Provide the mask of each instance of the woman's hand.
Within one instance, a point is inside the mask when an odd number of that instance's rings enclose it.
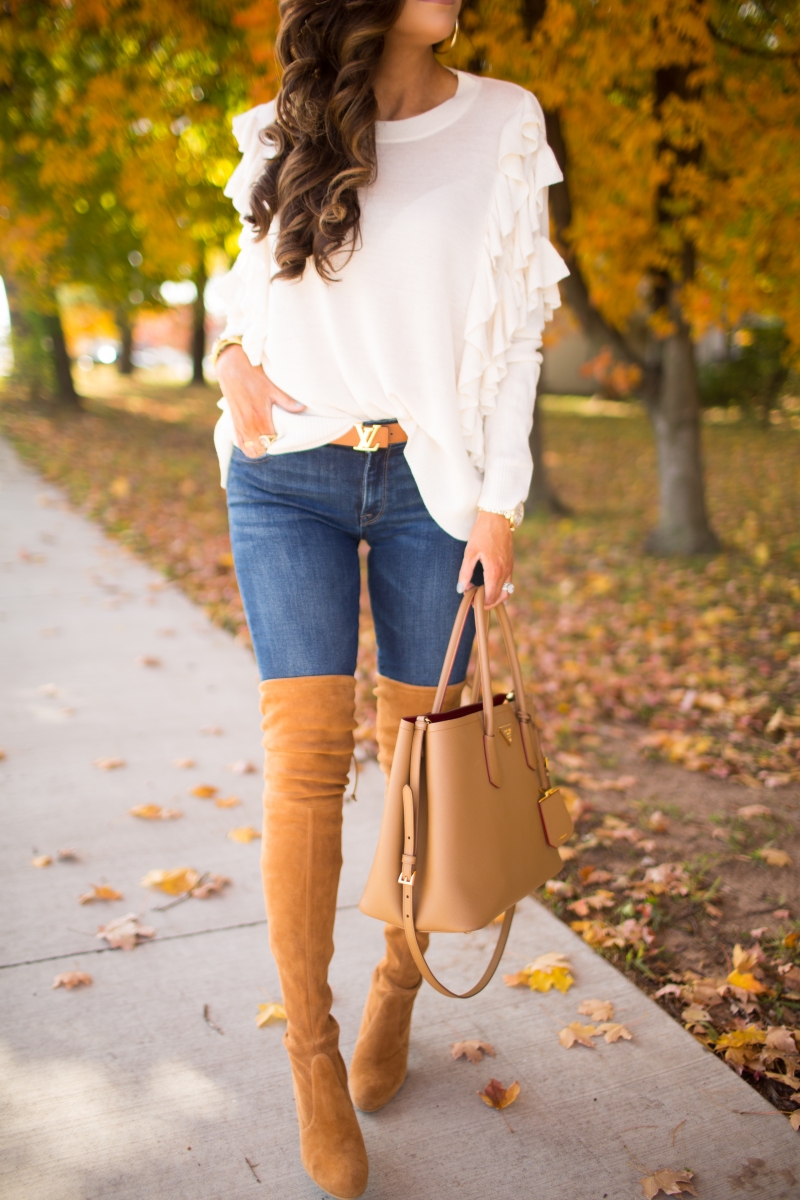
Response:
[[[513,533],[508,519],[504,515],[479,511],[467,544],[459,576],[459,583],[463,592],[469,585],[476,565],[479,560],[483,565],[485,585],[485,608],[493,608],[508,597],[502,590],[503,585],[512,581],[513,561]]]
[[[275,430],[272,418],[272,405],[276,404],[290,412],[302,412],[305,407],[277,387],[266,375],[261,367],[253,367],[241,346],[233,344],[225,348],[218,358],[216,372],[224,395],[228,402],[236,433],[238,446],[246,456],[253,458],[263,456],[266,447],[258,440],[261,435],[275,435]]]

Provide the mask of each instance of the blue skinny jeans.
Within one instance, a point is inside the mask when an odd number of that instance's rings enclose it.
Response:
[[[437,683],[460,598],[455,589],[465,547],[436,524],[424,505],[400,444],[368,453],[328,444],[318,449],[250,459],[235,447],[227,484],[230,533],[238,582],[262,680],[317,675],[354,675],[357,659],[360,586],[359,541],[369,545],[367,572],[381,676],[408,684],[431,687]],[[465,679],[475,626],[470,615],[451,678],[454,683]]]

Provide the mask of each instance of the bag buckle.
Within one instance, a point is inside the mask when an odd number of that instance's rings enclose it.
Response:
[[[401,872],[398,878],[398,883],[404,886],[413,887],[415,881],[416,875],[416,871],[413,871],[410,878],[405,878],[401,870]]]
[[[377,424],[366,426],[357,422],[353,425],[359,436],[359,443],[352,448],[355,450],[370,453],[378,450],[381,446],[374,444],[382,426]]]

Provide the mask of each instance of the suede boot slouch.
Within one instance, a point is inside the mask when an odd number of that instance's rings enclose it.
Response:
[[[266,753],[262,869],[271,950],[277,964],[288,1021],[284,1041],[290,1059],[299,1124],[301,1157],[305,1170],[318,1186],[339,1200],[354,1200],[366,1190],[369,1161],[348,1089],[347,1071],[338,1048],[339,1028],[330,1011],[332,998],[326,974],[334,949],[333,934],[341,859],[342,800],[353,749],[355,683],[351,676],[316,676],[265,681],[260,686],[263,740]]]

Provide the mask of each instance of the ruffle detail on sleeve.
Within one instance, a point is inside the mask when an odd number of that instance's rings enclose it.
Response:
[[[224,335],[241,335],[243,348],[254,366],[261,365],[267,330],[268,306],[273,265],[270,235],[256,243],[252,228],[245,220],[251,209],[251,191],[270,155],[270,149],[259,138],[260,132],[274,121],[276,104],[272,101],[258,106],[233,118],[232,126],[243,157],[226,185],[225,193],[233,202],[242,219],[242,228],[239,239],[240,252],[231,270],[218,282],[218,293],[227,318]]]
[[[524,330],[533,314],[539,312],[542,322],[552,320],[553,310],[561,305],[557,283],[570,272],[548,238],[547,187],[562,180],[562,173],[546,140],[544,116],[538,101],[526,91],[519,108],[504,126],[500,137],[498,173],[467,313],[464,351],[458,381],[459,407],[462,431],[471,462],[481,472],[484,468],[484,419],[495,407],[500,386],[506,375],[509,351],[514,338]]]

